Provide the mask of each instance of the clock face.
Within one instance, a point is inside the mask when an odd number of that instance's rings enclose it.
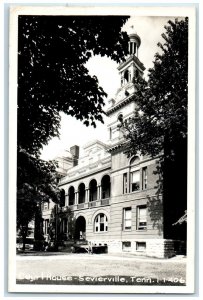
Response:
[[[116,96],[116,101],[119,101],[125,97],[125,92],[126,91],[123,90],[119,91],[119,92]]]

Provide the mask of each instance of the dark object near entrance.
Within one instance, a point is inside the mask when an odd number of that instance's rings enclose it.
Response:
[[[108,252],[108,248],[107,245],[103,245],[91,244],[86,241],[77,241],[72,247],[72,253],[86,253],[93,254],[93,253],[97,254],[102,253],[106,253]]]

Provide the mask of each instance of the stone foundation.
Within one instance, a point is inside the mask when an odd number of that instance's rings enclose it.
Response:
[[[175,256],[174,246],[174,242],[173,240],[157,239],[150,239],[152,240],[147,240],[147,244],[146,255],[148,256],[162,258],[169,258]]]
[[[118,240],[91,240],[92,244],[97,245],[107,245],[108,247],[108,253],[129,253],[140,256],[144,256],[160,258],[169,258],[175,256],[174,244],[174,240],[158,239],[137,239],[135,240],[122,240],[124,241]]]

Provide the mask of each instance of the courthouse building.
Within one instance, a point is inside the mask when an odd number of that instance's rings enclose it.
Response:
[[[66,213],[68,207],[72,210],[75,220],[75,239],[88,241],[96,245],[106,245],[109,253],[117,253],[128,252],[140,255],[146,255],[156,257],[169,257],[174,255],[174,244],[172,239],[166,239],[164,233],[162,196],[159,192],[157,184],[159,179],[156,171],[158,158],[154,159],[137,153],[129,158],[123,151],[124,138],[119,126],[121,120],[125,120],[133,115],[136,105],[132,97],[136,92],[136,88],[133,82],[137,77],[142,76],[145,68],[138,56],[141,39],[136,33],[130,34],[129,53],[125,61],[118,66],[121,81],[121,85],[113,99],[109,100],[109,106],[106,112],[108,117],[107,128],[109,135],[109,140],[105,143],[98,140],[94,140],[83,147],[82,155],[78,146],[71,147],[70,151],[65,151],[59,158],[59,168],[60,174],[59,187],[65,191],[65,202],[58,212],[58,219],[61,225],[59,230],[68,238],[68,225]],[[51,210],[54,204],[50,203],[43,206],[44,234],[47,235]],[[60,211],[64,212],[60,218]]]

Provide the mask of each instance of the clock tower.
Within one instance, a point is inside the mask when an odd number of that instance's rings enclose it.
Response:
[[[140,61],[138,57],[139,48],[141,44],[141,39],[133,29],[129,35],[128,54],[125,61],[122,62],[118,67],[120,78],[120,87],[117,92],[114,98],[109,100],[109,107],[106,113],[109,118],[107,127],[109,132],[109,141],[110,145],[117,144],[122,138],[122,134],[120,131],[118,126],[122,118],[124,120],[132,116],[136,106],[136,104],[133,99],[133,96],[136,92],[135,81],[138,77],[142,77],[145,69],[144,65]]]

